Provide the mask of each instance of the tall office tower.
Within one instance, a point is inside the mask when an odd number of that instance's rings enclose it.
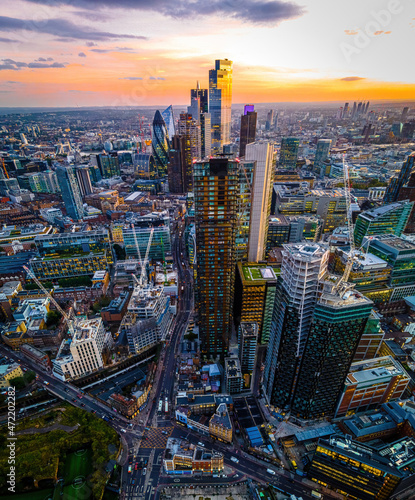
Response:
[[[415,164],[415,153],[411,153],[403,164],[399,174],[397,177],[393,177],[387,187],[383,200],[384,204],[392,203],[398,200],[399,194],[403,186],[406,185],[409,180],[411,174],[414,170]]]
[[[167,129],[169,140],[175,135],[175,124],[173,110],[172,105],[171,105],[167,108],[161,113]]]
[[[200,120],[201,142],[201,158],[209,157],[211,154],[211,113],[200,113]]]
[[[186,170],[186,160],[185,155],[186,141],[184,136],[174,135],[171,142],[171,146],[169,152],[168,175],[169,193],[182,194],[186,192],[185,187],[187,183],[186,178],[187,173]]]
[[[355,226],[354,235],[355,243],[358,248],[362,244],[365,236],[373,236],[387,234],[393,234],[396,236],[401,236],[407,224],[415,202],[402,201],[404,202],[396,202],[363,212],[358,215]]]
[[[299,143],[299,139],[294,137],[283,137],[281,143],[279,162],[279,168],[294,169],[296,168],[297,161],[298,155]]]
[[[354,102],[352,112],[352,116],[351,114],[352,119],[355,118],[356,114],[356,109],[357,107],[356,102]]]
[[[307,341],[299,368],[294,395],[291,406],[292,413],[303,419],[312,419],[334,415],[336,404],[342,392],[345,380],[361,337],[372,309],[373,302],[359,293],[347,286],[343,290],[335,291],[332,283],[326,282],[323,291],[314,310],[313,317]]]
[[[237,193],[239,173],[239,162],[222,158],[212,158],[208,161],[199,161],[194,164],[194,188],[196,239],[196,265],[197,269],[196,286],[196,300],[199,312],[199,328],[201,344],[201,352],[208,358],[223,357],[227,354],[231,329],[231,319],[233,306],[235,263],[235,232],[237,220]]]
[[[76,221],[80,220],[84,216],[84,212],[81,193],[76,176],[76,170],[74,166],[65,166],[59,165],[56,169],[56,173],[61,192],[62,198],[66,209],[67,215]]]
[[[120,170],[119,163],[117,155],[109,154],[97,154],[94,161],[95,161],[99,168],[100,172],[102,178],[111,178],[115,176],[120,176]]]
[[[303,354],[318,296],[319,283],[326,274],[329,254],[328,246],[324,244],[310,243],[283,245],[283,255],[280,278],[277,285],[271,332],[267,351],[264,375],[264,390],[270,404],[283,408],[290,406],[294,394],[300,361]]]
[[[167,128],[164,120],[159,110],[157,110],[154,117],[152,129],[152,146],[155,163],[160,178],[167,176],[167,169],[169,145],[169,138]]]
[[[409,109],[409,107],[404,107],[402,112],[400,121],[403,123],[405,123],[406,120],[408,115]]]
[[[274,123],[274,110],[270,110],[267,114],[267,117],[265,125],[265,129],[266,131],[270,131],[273,127]]]
[[[255,142],[256,132],[257,114],[254,110],[254,105],[246,105],[244,111],[244,115],[241,116],[240,139],[240,143],[239,156],[244,157],[245,155],[246,145]]]
[[[251,206],[249,232],[248,257],[248,262],[258,262],[263,260],[265,252],[271,203],[274,172],[274,150],[273,145],[267,142],[258,142],[256,143],[248,144],[246,148],[246,161],[255,161],[254,176],[251,191]]]
[[[252,161],[242,160],[239,164],[239,173],[237,197],[238,201],[238,205],[237,210],[238,214],[235,241],[235,258],[237,261],[246,260],[248,255],[248,249],[250,222],[252,197],[251,196],[251,191],[253,183],[254,173],[256,162]]]
[[[211,115],[212,135],[212,149],[213,153],[221,152],[223,145],[230,143],[231,114],[232,94],[232,61],[226,60],[215,60],[215,69],[209,71],[209,111]]]
[[[359,102],[357,108],[357,116],[360,116],[362,112],[362,103],[363,105],[363,110],[364,108],[364,104],[361,102]]]
[[[329,139],[319,139],[317,143],[314,165],[314,172],[319,174],[320,176],[324,176],[325,172],[326,164],[325,166],[325,161],[328,157],[332,141]]]
[[[198,81],[196,89],[191,89],[191,101],[195,98],[199,98],[200,100],[200,113],[208,113],[209,111],[209,100],[208,89],[200,89],[200,86]]]
[[[90,177],[89,167],[85,166],[85,167],[78,166],[75,171],[76,171],[76,175],[82,196],[85,196],[92,193],[93,192],[92,185]]]
[[[200,127],[190,114],[186,113],[181,113],[178,123],[178,134],[182,136],[185,142],[184,147],[185,164],[186,164],[184,179],[185,183],[184,187],[186,192],[191,190],[193,185],[193,164],[194,160],[199,160],[201,156],[201,132]]]
[[[366,105],[365,112],[366,115],[368,112],[369,107],[370,105],[370,101],[368,101]]]
[[[238,331],[238,351],[241,367],[241,371],[245,381],[245,387],[250,387],[252,381],[256,358],[257,346],[259,340],[258,329],[258,324],[254,322],[241,322]]]
[[[191,115],[198,125],[200,124],[200,119],[201,107],[200,98],[198,97],[192,97],[191,100],[191,104],[187,109],[187,113]]]
[[[346,118],[348,117],[349,109],[349,104],[350,103],[346,102],[344,108],[343,117]]]

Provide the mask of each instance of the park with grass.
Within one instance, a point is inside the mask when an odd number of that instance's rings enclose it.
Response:
[[[16,493],[7,492],[6,476],[8,469],[7,428],[3,427],[0,433],[0,498],[7,500],[56,500],[61,499],[70,500],[101,499],[108,478],[105,468],[110,459],[115,459],[119,450],[119,438],[116,432],[101,419],[83,410],[65,404],[42,415],[35,419],[24,419],[16,428]]]

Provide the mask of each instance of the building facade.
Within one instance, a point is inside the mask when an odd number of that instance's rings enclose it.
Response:
[[[232,61],[225,59],[215,61],[215,69],[209,70],[209,111],[211,115],[212,153],[215,154],[222,151],[222,145],[230,143],[231,114],[232,94]]]

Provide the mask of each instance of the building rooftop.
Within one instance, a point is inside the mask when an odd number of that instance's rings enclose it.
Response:
[[[248,263],[244,263],[238,262],[238,266],[240,271],[240,275],[243,276],[244,282],[263,282],[272,280],[276,280],[280,272],[279,268],[275,266],[270,266],[266,264]]]
[[[75,331],[75,335],[72,342],[79,342],[95,338],[97,334],[102,322],[102,318],[95,318],[93,319],[76,319],[74,327]]]
[[[371,244],[377,241],[381,242],[381,243],[394,249],[399,251],[402,250],[410,250],[415,251],[415,244],[408,240],[391,234],[386,234],[384,235],[378,235],[371,237]],[[364,242],[367,241],[365,237]]]
[[[372,209],[366,211],[361,213],[360,217],[367,219],[368,221],[372,221],[378,218],[383,216],[388,213],[398,209],[399,208],[403,206],[406,202],[396,202],[398,203],[393,203],[385,205]]]
[[[402,366],[390,356],[386,356],[352,363],[349,373],[346,379],[346,385],[354,384],[371,385],[377,382],[385,381],[396,375],[405,375],[409,378]]]

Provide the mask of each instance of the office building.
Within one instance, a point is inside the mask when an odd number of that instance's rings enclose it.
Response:
[[[57,179],[56,172],[49,170],[41,172],[37,172],[27,173],[17,178],[19,185],[21,189],[28,189],[34,193],[56,193],[60,192],[59,185]]]
[[[92,157],[92,161],[98,165],[102,179],[110,179],[113,177],[120,176],[120,169],[118,157],[115,153],[111,154],[99,154]]]
[[[290,223],[286,217],[282,215],[277,216],[273,215],[269,217],[266,247],[265,256],[268,257],[269,253],[272,248],[278,247],[282,247],[283,244],[289,242],[290,234]]]
[[[388,500],[399,483],[406,475],[392,464],[389,459],[379,450],[343,437],[332,435],[329,440],[320,438],[307,476],[312,480],[325,485],[343,495],[355,500]]]
[[[153,180],[158,178],[158,172],[157,168],[153,154],[141,152],[133,154],[133,163],[135,174],[141,179],[149,179]]]
[[[327,245],[314,243],[283,244],[281,272],[281,278],[277,283],[273,314],[273,318],[264,371],[264,391],[270,403],[280,408],[288,407],[291,403],[296,384],[297,372],[307,340],[318,295],[319,283],[327,273],[327,268],[329,252]]]
[[[398,200],[399,194],[403,186],[406,185],[409,180],[410,176],[414,169],[415,159],[415,153],[411,153],[403,164],[398,176],[392,177],[384,195],[383,200],[384,204],[394,203]]]
[[[204,114],[209,112],[209,94],[208,89],[200,89],[200,86],[198,81],[197,84],[196,89],[191,89],[191,101],[194,99],[199,99],[200,105],[200,114]]]
[[[246,260],[248,257],[248,249],[250,225],[252,198],[251,194],[252,190],[254,175],[254,171],[256,167],[256,161],[241,160],[239,163],[239,171],[237,201],[237,209],[238,215],[237,220],[235,242],[235,256],[236,260]]]
[[[393,234],[400,237],[404,231],[410,216],[414,202],[397,202],[386,205],[360,213],[357,218],[355,226],[354,235],[355,243],[357,247],[361,246],[365,236],[373,236],[387,234]]]
[[[268,131],[272,130],[274,127],[274,110],[270,110],[267,114],[267,117],[265,125],[265,130]]]
[[[201,159],[211,156],[211,113],[201,113],[200,116],[201,143],[201,156],[200,154]]]
[[[130,218],[129,223],[124,226],[122,230],[126,254],[127,258],[138,258],[137,244],[138,245],[141,257],[145,256],[151,232],[153,229],[153,234],[148,255],[149,260],[160,260],[164,262],[166,260],[166,256],[171,254],[170,221],[168,213],[165,211],[160,213],[156,212],[142,216],[138,215]]]
[[[248,257],[248,262],[260,262],[264,257],[267,238],[268,225],[271,205],[271,198],[273,182],[273,161],[274,157],[272,144],[265,142],[259,142],[246,145],[246,161],[256,161],[253,181],[251,189],[251,206],[249,230]]]
[[[230,143],[231,114],[232,94],[232,61],[226,60],[215,60],[215,69],[209,70],[209,111],[211,115],[212,141],[212,152],[215,154],[222,151],[222,145]]]
[[[226,403],[222,403],[218,405],[215,413],[212,416],[209,421],[209,434],[213,437],[221,441],[228,443],[232,443],[232,439],[233,435],[232,430],[232,423],[229,415],[228,410]]]
[[[201,131],[200,126],[194,118],[189,113],[181,113],[178,123],[178,134],[184,138],[185,177],[184,175],[185,188],[184,191],[187,192],[192,190],[193,182],[193,162],[200,159],[201,155]]]
[[[173,136],[174,136],[176,132],[175,129],[175,123],[173,109],[171,105],[165,109],[161,114],[166,126],[169,140],[171,140]]]
[[[370,300],[352,289],[335,290],[332,283],[327,282],[314,310],[313,317],[304,351],[299,368],[294,395],[291,406],[292,414],[304,419],[313,419],[334,415],[335,408],[356,349],[371,311],[373,304]]]
[[[255,142],[257,118],[257,114],[254,110],[253,105],[245,105],[244,109],[244,113],[241,117],[240,136],[239,157],[245,157],[246,145]]]
[[[72,338],[63,341],[57,356],[53,361],[53,374],[62,380],[73,379],[79,378],[89,373],[93,373],[104,366],[102,354],[106,339],[106,334],[101,317],[93,319],[76,319],[74,323],[74,334]]]
[[[279,160],[278,164],[279,168],[288,169],[295,169],[297,163],[299,144],[299,139],[294,137],[283,137],[281,143]]]
[[[196,300],[199,310],[199,321],[201,348],[202,353],[208,357],[225,356],[228,350],[234,289],[235,249],[235,237],[237,218],[237,204],[239,169],[239,163],[225,158],[213,158],[208,161],[199,161],[194,164],[194,189],[195,211],[196,241],[196,267],[197,271],[196,288]]]
[[[353,362],[355,362],[372,359],[376,357],[383,341],[385,334],[380,325],[380,320],[381,316],[374,310],[372,310],[365,327],[354,356]]]
[[[269,339],[275,298],[277,279],[281,269],[276,265],[256,264],[244,262],[237,262],[235,282],[234,322],[237,327],[243,322],[248,323],[255,323],[258,327],[258,338],[262,344],[267,344]]]
[[[169,141],[169,137],[166,125],[160,111],[157,110],[153,119],[152,132],[152,147],[155,164],[158,173],[158,177],[162,178],[167,176],[168,153],[170,145]]]
[[[90,171],[89,167],[85,166],[85,167],[78,166],[76,169],[76,175],[78,183],[81,193],[82,197],[86,197],[85,196],[93,193],[92,185],[90,175]]]
[[[337,417],[347,416],[357,412],[363,412],[377,408],[382,404],[387,402],[401,399],[411,379],[399,362],[395,360],[390,356],[386,356],[378,358],[366,360],[352,363],[348,374],[345,381],[343,390],[338,403],[335,415]]]
[[[229,394],[236,394],[240,393],[243,387],[243,379],[240,362],[236,355],[232,355],[232,356],[225,358],[225,382],[226,392]]]
[[[332,141],[329,139],[319,139],[317,144],[314,163],[314,167],[313,169],[315,173],[321,176],[324,176],[326,167],[325,162],[328,158]]]
[[[178,194],[182,194],[186,192],[185,187],[187,184],[187,166],[185,153],[186,139],[184,136],[176,135],[172,137],[171,146],[169,152],[169,162],[167,167],[169,188],[170,193]]]
[[[238,329],[238,352],[241,366],[241,370],[245,383],[245,387],[249,388],[251,385],[253,374],[255,368],[257,347],[259,339],[258,330],[258,324],[256,323],[241,322]]]
[[[391,267],[391,271],[388,286],[396,287],[415,284],[415,244],[405,239],[390,234],[374,236],[369,242],[369,252],[382,259],[388,263]]]
[[[57,180],[61,190],[61,193],[67,214],[71,218],[75,221],[82,219],[84,215],[84,210],[82,200],[81,192],[76,175],[76,168],[73,166],[65,166],[59,165],[56,169]]]

